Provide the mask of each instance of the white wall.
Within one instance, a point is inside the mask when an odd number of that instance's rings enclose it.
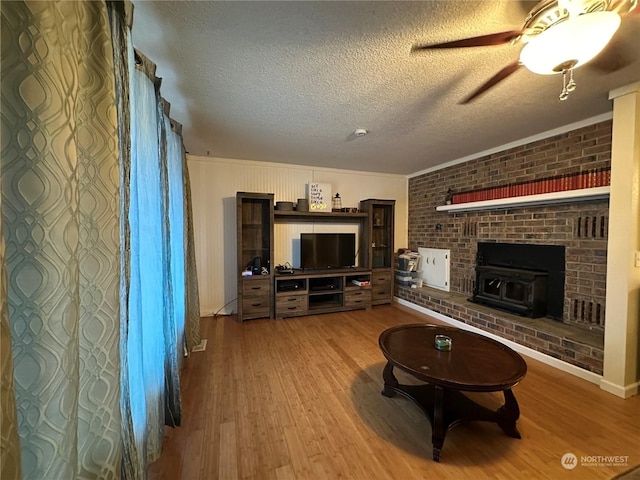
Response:
[[[205,316],[215,312],[226,313],[236,312],[236,219],[235,197],[237,191],[275,193],[275,201],[295,201],[306,196],[306,185],[311,182],[331,183],[333,194],[340,193],[343,207],[358,207],[360,200],[371,198],[396,200],[395,219],[395,247],[407,247],[407,180],[406,176],[261,162],[204,157],[188,155],[188,159],[193,205],[195,243],[199,285],[201,314]],[[346,224],[283,224],[277,223],[275,229],[274,263],[281,264],[286,262],[297,264],[299,252],[293,250],[293,240],[298,239],[301,232],[321,231],[342,232],[357,232],[357,226]]]

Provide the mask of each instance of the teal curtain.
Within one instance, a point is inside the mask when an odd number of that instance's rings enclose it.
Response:
[[[143,462],[153,462],[159,454],[163,435],[165,392],[165,325],[172,306],[170,299],[165,293],[168,264],[165,237],[165,205],[161,179],[160,132],[154,80],[156,67],[136,53],[137,66],[131,70],[131,142],[132,146],[129,219],[131,240],[130,256],[131,264],[129,300],[129,326],[128,351],[130,398],[136,444]]]
[[[0,257],[2,403],[2,479],[145,478],[146,466],[160,455],[164,426],[180,424],[180,366],[185,352],[200,341],[198,304],[188,175],[179,124],[170,119],[166,102],[162,102],[153,64],[144,58],[136,64],[131,38],[132,5],[128,2],[78,1],[61,2],[0,2],[2,17],[2,175]]]

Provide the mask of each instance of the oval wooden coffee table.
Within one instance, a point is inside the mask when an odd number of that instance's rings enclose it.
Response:
[[[391,398],[398,393],[413,401],[424,411],[430,422],[432,429],[433,460],[439,461],[446,432],[455,425],[465,421],[487,421],[497,423],[506,434],[515,438],[522,438],[515,425],[520,413],[518,404],[511,389],[525,376],[527,369],[526,363],[520,355],[508,347],[492,339],[467,331],[451,327],[422,324],[407,324],[386,329],[379,337],[379,345],[387,361],[383,373],[384,387],[381,394]],[[462,391],[477,392],[503,391],[505,404],[495,411],[480,405],[463,394]],[[394,366],[427,383],[423,385],[400,385],[393,373]],[[452,347],[450,351],[441,351],[435,348],[435,337],[438,333],[452,338]]]

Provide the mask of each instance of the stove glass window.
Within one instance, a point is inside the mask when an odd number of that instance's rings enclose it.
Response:
[[[496,278],[488,278],[483,278],[483,293],[488,295],[492,295],[500,298],[500,288],[502,281]]]
[[[505,286],[504,298],[507,299],[518,302],[525,302],[526,299],[527,289],[525,285],[519,282],[507,282]]]

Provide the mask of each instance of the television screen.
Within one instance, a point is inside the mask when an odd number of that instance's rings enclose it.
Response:
[[[304,269],[347,268],[355,265],[355,233],[302,233],[300,245],[301,257],[300,267]]]

